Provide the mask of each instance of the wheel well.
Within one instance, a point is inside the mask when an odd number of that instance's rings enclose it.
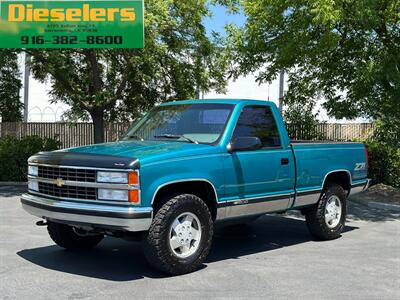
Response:
[[[216,192],[212,184],[206,181],[197,181],[189,181],[174,183],[169,184],[164,186],[157,191],[154,199],[153,208],[156,213],[166,201],[167,202],[171,196],[179,194],[191,194],[195,195],[203,200],[206,204],[211,212],[212,218],[214,221],[216,219],[217,211],[217,203]]]
[[[350,182],[350,178],[349,174],[345,171],[336,171],[338,172],[333,172],[328,175],[325,179],[324,184],[324,189],[328,182],[335,183],[339,185],[348,193],[350,192],[351,186]]]

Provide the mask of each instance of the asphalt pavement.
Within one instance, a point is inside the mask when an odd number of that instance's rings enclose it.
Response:
[[[84,253],[71,253],[55,246],[48,236],[46,228],[34,225],[38,219],[23,212],[19,200],[22,187],[0,187],[0,299],[182,299],[201,298],[254,299],[400,299],[400,214],[369,208],[363,205],[350,203],[347,227],[340,239],[323,242],[315,241],[309,233],[302,217],[298,214],[264,216],[251,225],[236,225],[217,229],[213,248],[209,258],[202,269],[192,274],[173,277],[167,276],[152,269],[145,260],[140,243],[129,242],[113,238],[107,238],[94,250]]]

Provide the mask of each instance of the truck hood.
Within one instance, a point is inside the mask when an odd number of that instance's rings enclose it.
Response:
[[[219,147],[210,145],[198,144],[176,141],[139,141],[136,140],[132,141],[124,141],[86,146],[61,150],[62,152],[99,155],[125,157],[139,160],[141,165],[145,163],[187,156],[206,155],[220,151]]]

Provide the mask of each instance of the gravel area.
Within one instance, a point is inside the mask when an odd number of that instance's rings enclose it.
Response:
[[[378,185],[371,186],[368,190],[361,193],[355,195],[350,198],[350,200],[363,204],[368,204],[368,202],[374,202],[392,204],[400,206],[400,189],[392,187],[387,185],[381,184],[376,184]]]

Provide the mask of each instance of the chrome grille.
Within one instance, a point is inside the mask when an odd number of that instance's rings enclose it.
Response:
[[[42,178],[51,179],[56,179],[61,178],[64,180],[72,181],[89,182],[96,182],[96,171],[91,169],[79,169],[62,167],[44,166],[38,165],[38,176]]]
[[[68,198],[77,199],[92,200],[96,200],[96,189],[88,187],[66,186],[59,187],[56,185],[47,183],[39,182],[39,193],[56,197]]]

